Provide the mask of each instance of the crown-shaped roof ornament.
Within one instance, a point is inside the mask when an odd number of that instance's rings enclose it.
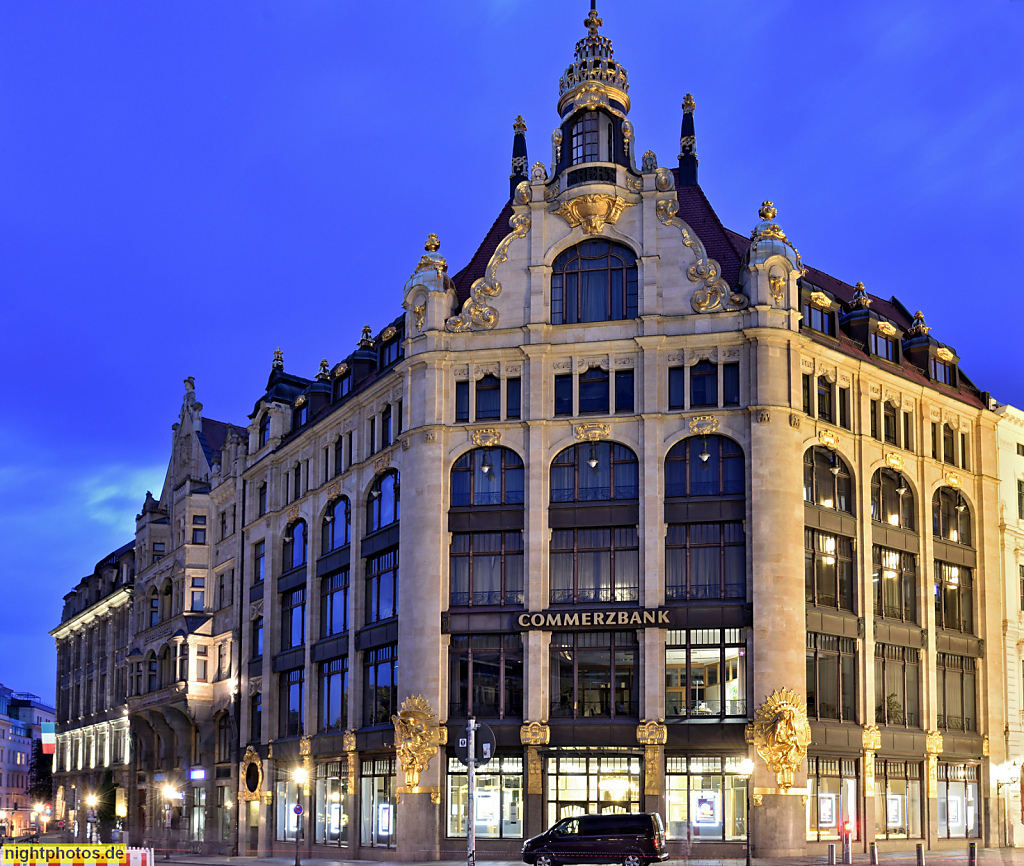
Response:
[[[772,202],[767,200],[762,203],[761,207],[758,212],[758,213],[762,220],[774,220],[777,215],[777,211]]]
[[[359,346],[363,349],[371,349],[373,346],[372,330],[369,324],[363,326],[361,338],[359,341]]]
[[[685,114],[692,114],[695,109],[695,101],[693,95],[687,92],[682,103],[682,108]]]
[[[851,303],[853,307],[867,308],[871,305],[872,301],[868,296],[863,282],[856,282],[855,291]]]
[[[425,251],[430,252],[435,252],[439,249],[440,245],[438,237],[435,233],[429,233],[424,246]]]
[[[913,318],[912,326],[907,330],[907,334],[913,336],[926,335],[930,332],[931,327],[927,325],[922,311],[917,311]]]
[[[516,118],[513,125],[514,132],[518,135],[524,133],[528,130],[523,117],[520,113]]]
[[[328,362],[326,358],[321,360],[319,370],[316,377],[318,381],[329,381],[330,377],[330,371]]]
[[[579,107],[592,107],[600,104],[612,106],[623,114],[629,112],[628,77],[626,69],[616,62],[611,40],[599,34],[599,28],[604,24],[592,2],[590,11],[583,23],[587,30],[587,36],[577,42],[573,64],[567,68],[560,80],[558,111],[562,117]]]
[[[276,348],[274,352],[274,358],[272,368],[275,369],[283,370],[284,366],[283,359],[283,352],[280,348]]]

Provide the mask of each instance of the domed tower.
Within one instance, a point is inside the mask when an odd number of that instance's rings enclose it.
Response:
[[[630,105],[627,70],[614,59],[614,50],[610,39],[600,35],[599,30],[603,23],[595,8],[596,0],[592,0],[591,9],[583,24],[587,27],[587,35],[576,43],[574,60],[560,79],[558,109],[562,125],[554,134],[554,177],[569,169],[568,187],[588,181],[616,182],[616,165],[635,171],[633,153],[633,128],[627,117]]]

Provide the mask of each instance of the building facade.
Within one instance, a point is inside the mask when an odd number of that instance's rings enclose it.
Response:
[[[129,826],[149,838],[263,855],[301,843],[321,857],[429,860],[464,847],[468,776],[454,749],[471,716],[494,732],[495,756],[478,772],[477,837],[480,849],[516,857],[523,839],[582,812],[660,811],[673,849],[737,856],[750,835],[757,857],[821,852],[847,823],[860,850],[1000,843],[998,766],[1021,760],[1004,697],[1010,686],[998,640],[1006,615],[999,527],[998,414],[918,313],[805,265],[766,201],[748,234],[725,229],[698,184],[693,97],[684,101],[678,165],[670,168],[636,147],[627,77],[594,10],[560,85],[550,163],[528,163],[525,122],[515,121],[510,196],[470,262],[453,276],[432,234],[384,329],[365,328],[356,350],[308,378],[285,371],[280,351],[246,426],[204,420],[188,379],[164,489],[138,516],[125,695],[131,732]]]
[[[36,808],[37,804],[28,792],[31,786],[31,762],[34,741],[41,738],[41,724],[54,721],[54,708],[42,702],[37,695],[14,691],[0,684],[0,835],[16,836],[36,827],[39,816]]]

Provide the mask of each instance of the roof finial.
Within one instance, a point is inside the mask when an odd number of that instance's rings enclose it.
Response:
[[[773,201],[767,200],[763,202],[758,213],[762,220],[774,220],[777,215],[777,211],[772,202]]]
[[[280,348],[276,348],[274,352],[274,358],[272,366],[274,370],[275,369],[283,370],[284,365],[283,360],[283,352]]]
[[[593,37],[597,37],[599,28],[603,25],[603,21],[598,15],[596,9],[596,0],[591,0],[591,7],[590,12],[584,21],[584,25],[588,28],[588,34]]]
[[[513,125],[514,133],[511,166],[509,194],[510,199],[514,199],[515,191],[519,184],[528,180],[528,161],[527,146],[525,134],[527,128],[523,117],[520,113],[516,118]]]
[[[369,349],[373,348],[372,330],[369,324],[363,326],[361,338],[359,342],[360,347],[364,349]]]
[[[695,105],[692,93],[686,93],[682,104],[683,114],[680,136],[679,171],[679,186],[694,186],[698,184],[697,175],[698,159],[695,148],[695,130],[693,116]]]
[[[318,381],[329,381],[330,377],[330,373],[328,361],[327,358],[321,359],[319,371],[316,377]]]
[[[917,311],[914,316],[911,328],[906,332],[911,335],[927,335],[931,328],[932,327],[926,325],[923,313],[922,311]]]
[[[868,296],[863,282],[856,282],[855,291],[851,302],[852,306],[865,308],[869,307],[872,301]]]
[[[435,252],[439,249],[440,245],[438,237],[436,233],[429,233],[424,246],[425,251],[430,252]],[[370,327],[366,326],[365,331]]]
[[[514,131],[516,134],[525,133],[527,129],[523,116],[520,113],[516,118],[513,125]]]

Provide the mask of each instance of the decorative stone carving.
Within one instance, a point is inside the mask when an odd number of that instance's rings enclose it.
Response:
[[[663,746],[655,745],[647,745],[645,749],[644,759],[645,763],[645,783],[644,790],[646,796],[657,796],[661,794],[663,783]]]
[[[521,744],[532,746],[547,745],[550,741],[550,728],[546,723],[535,721],[528,721],[521,726],[520,730]]]
[[[432,431],[428,431],[423,434],[424,441],[427,443],[435,443],[437,440],[437,436],[436,432]]]
[[[691,433],[701,435],[711,434],[717,432],[720,426],[719,419],[713,415],[701,415],[690,418],[689,425],[689,429]]]
[[[901,473],[905,471],[905,462],[902,456],[894,452],[888,452],[885,456],[886,465],[893,470]]]
[[[866,750],[876,751],[881,748],[881,736],[879,728],[875,725],[866,725],[862,732],[862,748]]]
[[[418,787],[420,774],[428,767],[430,759],[437,754],[438,746],[447,743],[447,728],[440,724],[437,716],[422,695],[406,698],[397,714],[392,716],[395,729],[396,753],[405,775],[407,789]]]
[[[791,413],[789,417],[789,423],[791,427],[796,429],[800,429],[801,425],[801,417],[795,413]]]
[[[831,300],[824,292],[816,291],[810,294],[810,303],[820,309],[828,309],[831,305]]]
[[[379,473],[390,467],[391,457],[390,452],[382,455],[374,460],[374,472]]]
[[[664,719],[642,721],[638,724],[636,733],[638,744],[647,746],[664,745],[667,743],[667,727],[664,723]]]
[[[890,339],[896,335],[896,328],[890,323],[886,321],[880,321],[877,325],[877,332]]]
[[[785,275],[778,274],[769,274],[769,288],[772,301],[776,306],[781,306],[784,299],[784,295],[787,279]]]
[[[941,731],[934,730],[926,731],[926,753],[930,755],[940,754],[943,750],[943,735]]]
[[[643,155],[641,160],[642,170],[643,173],[654,173],[658,167],[657,158],[654,152],[648,149]]]
[[[944,362],[948,363],[953,361],[954,357],[953,353],[947,347],[941,347],[936,350],[936,356]]]
[[[564,202],[554,213],[562,218],[572,227],[581,226],[583,233],[589,235],[600,234],[606,224],[614,226],[624,210],[633,204],[618,196],[606,193],[583,194]]]
[[[947,472],[944,477],[945,483],[949,486],[959,490],[962,486],[962,479],[957,473]]]
[[[840,436],[832,430],[825,429],[819,432],[818,439],[821,445],[830,449],[837,449],[840,443]]]
[[[628,174],[626,176],[626,186],[630,191],[637,192],[641,192],[643,189],[643,182],[642,178],[634,178]]]
[[[472,441],[475,446],[482,447],[490,447],[499,444],[501,440],[501,431],[491,428],[485,428],[473,431],[472,437]]]
[[[525,180],[517,184],[513,197],[514,203],[518,205],[528,205],[532,200],[532,194],[530,182]],[[535,166],[539,165],[538,162]]]
[[[340,497],[341,493],[341,487],[340,482],[334,482],[329,488],[327,494],[328,499],[332,500]]]
[[[300,513],[299,507],[297,505],[293,505],[288,511],[286,517],[288,524],[293,523],[299,519]]]
[[[348,729],[343,732],[343,743],[342,747],[344,752],[352,752],[356,751],[356,732],[352,729]]]
[[[413,309],[414,323],[418,330],[422,331],[425,319],[426,305],[427,304],[423,303],[422,304],[414,305]]]
[[[747,740],[755,745],[757,753],[776,776],[778,786],[784,793],[793,787],[794,777],[806,754],[811,738],[811,729],[807,718],[805,701],[791,689],[775,690],[756,711],[754,721],[747,726]]]
[[[759,410],[758,409],[757,418],[758,423],[770,423],[770,410],[766,408],[763,408]]]
[[[508,259],[508,249],[514,240],[527,236],[532,222],[527,214],[514,214],[509,221],[511,232],[500,241],[489,261],[484,276],[476,280],[471,286],[469,299],[466,301],[460,314],[449,318],[446,323],[447,329],[454,332],[468,331],[474,326],[486,329],[493,329],[498,323],[498,312],[487,303],[500,295],[501,285],[496,276],[497,268]]]
[[[260,676],[249,677],[248,686],[248,695],[251,697],[262,692],[262,677]]]
[[[261,758],[258,753],[252,746],[248,746],[240,765],[239,780],[239,801],[244,802],[259,802],[262,795],[263,780],[264,776]]]
[[[250,614],[249,619],[252,621],[262,616],[263,616],[264,604],[262,599],[260,599],[250,604]]]
[[[595,422],[590,422],[582,424],[576,425],[574,429],[576,439],[580,441],[596,441],[610,438],[610,428],[608,424]]]
[[[671,171],[668,168],[660,167],[655,170],[655,186],[658,191],[666,192],[674,188],[674,178]]]
[[[548,177],[546,168],[541,161],[536,161],[531,168],[531,181],[535,183],[545,183]]]
[[[543,792],[543,762],[536,747],[531,746],[527,748],[527,794],[541,795]]]

